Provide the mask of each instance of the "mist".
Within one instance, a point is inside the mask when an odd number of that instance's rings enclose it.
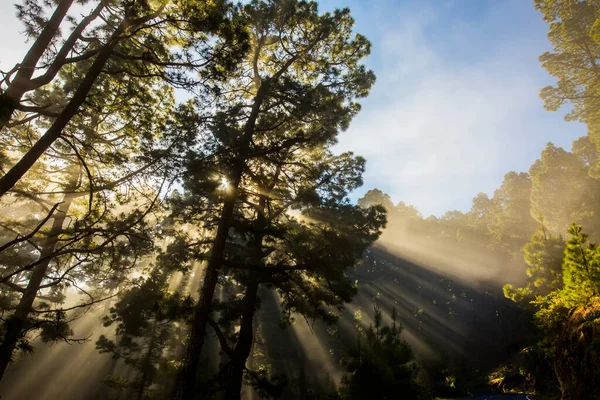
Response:
[[[0,59],[0,397],[4,400],[119,400],[292,399],[317,400],[404,399],[599,399],[597,345],[600,320],[600,130],[597,65],[600,61],[599,4],[591,0],[432,4],[411,0],[366,6],[357,0],[157,1],[26,1],[0,6],[11,18],[0,30],[9,42]]]

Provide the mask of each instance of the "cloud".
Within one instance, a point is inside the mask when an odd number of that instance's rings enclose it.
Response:
[[[519,67],[519,60],[511,48],[503,43],[500,53],[486,51],[493,56],[476,57],[477,48],[472,49],[472,62],[462,62],[453,57],[450,49],[437,46],[425,35],[439,20],[428,13],[424,16],[404,15],[396,28],[387,27],[373,53],[380,58],[372,65],[379,78],[368,99],[363,102],[363,110],[340,139],[338,150],[352,150],[368,158],[365,179],[365,188],[378,187],[388,192],[394,200],[414,204],[425,214],[442,214],[444,210],[456,207],[467,208],[471,198],[480,191],[499,185],[502,174],[508,171],[507,160],[511,159],[511,145],[519,140],[519,132],[515,130],[515,122],[541,106],[537,95],[540,86],[528,71]],[[454,37],[464,41],[464,34],[449,31],[449,40],[437,40],[451,46]],[[459,24],[459,29],[468,29]]]
[[[536,57],[545,50],[547,27],[530,5],[518,0],[494,3],[416,0],[399,3],[393,0],[384,0],[376,7],[359,0],[322,0],[322,10],[350,5],[357,20],[357,29],[373,41],[373,52],[368,62],[377,74],[378,80],[369,98],[363,101],[363,110],[340,139],[337,150],[352,150],[368,159],[365,186],[354,195],[359,196],[370,188],[377,187],[389,193],[394,200],[414,204],[426,215],[433,213],[439,215],[450,208],[468,209],[472,198],[480,191],[491,193],[500,183],[503,175],[510,170],[526,171],[549,140],[568,149],[571,140],[585,133],[584,128],[562,123],[562,115],[544,112],[537,91],[548,83],[548,76],[540,67]],[[24,44],[23,28],[15,16],[13,1],[0,1],[0,12],[4,17],[0,30],[3,46],[0,56],[0,69],[7,71],[21,60],[29,44]],[[72,11],[75,17],[83,13],[80,5]],[[510,18],[510,29],[505,22]]]

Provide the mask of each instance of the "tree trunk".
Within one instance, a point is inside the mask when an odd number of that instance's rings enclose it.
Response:
[[[42,249],[40,256],[44,261],[38,264],[33,270],[28,285],[25,290],[14,314],[6,321],[4,337],[0,346],[0,381],[2,379],[18,342],[23,336],[27,327],[27,320],[46,272],[52,259],[52,255],[55,251],[59,236],[63,231],[63,226],[66,216],[74,197],[73,195],[68,194],[63,197],[63,202],[57,209],[49,235],[45,244]]]
[[[152,354],[155,344],[156,338],[156,334],[158,322],[156,319],[153,324],[152,329],[150,341],[148,346],[148,350],[144,359],[142,367],[142,375],[141,377],[137,395],[137,400],[143,400],[143,396],[147,385],[148,387],[151,383],[149,374],[149,370],[152,366]]]
[[[206,329],[219,273],[223,258],[223,254],[236,201],[237,196],[233,195],[225,203],[222,211],[210,259],[209,259],[204,280],[200,290],[200,297],[195,309],[192,324],[192,328],[184,362],[183,370],[178,378],[174,399],[181,400],[191,400],[194,396],[194,389],[197,372],[197,368],[204,342]],[[239,185],[239,178],[237,182]]]
[[[71,52],[78,39],[79,40],[87,26],[98,17],[106,5],[104,1],[101,1],[93,11],[84,18],[80,22],[65,41],[56,55],[54,59],[44,74],[30,80],[27,89],[29,91],[34,90],[51,82],[56,76],[64,64],[67,57]],[[79,61],[87,59],[95,55],[97,51],[87,51],[87,52],[75,58]]]
[[[192,324],[192,328],[183,367],[175,388],[174,400],[192,400],[194,396],[194,390],[199,362],[215,290],[219,274],[223,261],[223,257],[229,231],[231,225],[239,188],[259,112],[270,85],[267,81],[262,83],[255,97],[252,110],[244,128],[244,134],[241,139],[240,148],[236,161],[236,165],[230,179],[230,185],[232,192],[225,200],[218,226],[217,231],[206,270],[206,274],[200,292],[200,297],[195,309]]]
[[[253,320],[257,304],[257,294],[262,275],[259,271],[253,270],[248,271],[248,280],[242,307],[242,313],[239,333],[237,343],[233,352],[233,356],[228,369],[228,383],[225,392],[224,400],[239,400],[241,394],[243,375],[246,363],[251,351],[252,347],[254,331],[253,326]],[[267,200],[266,194],[274,187],[260,188],[262,193],[259,198],[256,221],[257,229],[252,242],[251,253],[251,265],[256,266],[261,265],[264,235],[264,230],[266,227],[265,211]],[[275,185],[277,175],[273,179],[273,185]]]
[[[130,23],[129,19],[124,19],[113,33],[109,41],[101,50],[70,101],[51,126],[40,138],[33,146],[0,180],[0,197],[10,190],[41,156],[59,137],[63,130],[77,112],[79,108],[83,103],[104,66],[110,57],[113,50],[119,40],[119,36],[123,33]]]
[[[61,0],[50,19],[27,53],[22,61],[14,78],[5,91],[0,97],[0,130],[9,121],[21,98],[27,90],[28,84],[42,55],[47,49],[52,40],[56,35],[63,20],[71,6],[74,0]]]
[[[246,289],[243,304],[241,321],[238,339],[228,371],[227,383],[224,400],[239,400],[241,393],[243,373],[245,368],[246,362],[250,354],[252,347],[254,331],[253,326],[253,320],[256,308],[258,287],[260,283],[258,273],[254,271],[250,271],[248,285]]]

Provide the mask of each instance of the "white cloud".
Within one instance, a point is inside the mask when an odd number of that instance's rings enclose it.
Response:
[[[561,145],[559,137],[566,138],[563,144],[582,134],[583,128],[568,128],[556,122],[561,116],[539,118],[542,106],[537,94],[547,78],[536,60],[542,49],[528,47],[532,36],[506,28],[507,36],[487,41],[485,55],[478,54],[479,35],[487,29],[486,20],[449,20],[444,13],[453,7],[452,2],[432,3],[414,2],[411,7],[398,9],[397,3],[389,0],[386,7],[374,7],[358,1],[353,6],[357,20],[361,19],[373,44],[373,54],[370,60],[379,78],[370,96],[363,103],[363,110],[340,139],[338,150],[352,150],[368,159],[364,191],[375,186],[387,191],[395,201],[403,201],[414,204],[425,214],[440,214],[451,208],[467,208],[472,197],[481,191],[489,192],[499,185],[503,175],[511,169],[526,170],[549,140]],[[14,15],[14,0],[1,0],[0,5],[2,48],[0,52],[0,69],[5,71],[21,60],[28,46],[20,33],[23,28]],[[324,0],[330,7],[347,5],[348,0]],[[503,28],[506,14],[492,12],[488,13],[502,20]],[[544,33],[531,28],[544,41]],[[74,15],[81,14],[80,9],[75,8]]]
[[[531,110],[541,107],[537,96],[539,84],[518,69],[518,60],[513,59],[510,53],[498,54],[470,65],[451,63],[425,39],[423,33],[433,21],[429,18],[421,19],[404,15],[400,26],[385,33],[377,53],[381,55],[381,69],[377,70],[378,80],[361,113],[340,139],[338,150],[352,150],[367,158],[366,189],[378,186],[389,193],[395,201],[403,201],[414,204],[425,214],[439,213],[458,204],[462,205],[481,190],[481,178],[497,178],[499,169],[504,170],[507,157],[511,157],[509,142],[516,137],[513,121]]]

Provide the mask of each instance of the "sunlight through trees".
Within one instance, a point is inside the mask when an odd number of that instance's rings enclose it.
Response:
[[[588,400],[600,398],[598,344],[600,328],[600,105],[599,101],[600,9],[599,1],[533,0],[548,27],[551,50],[540,56],[541,66],[557,80],[540,91],[547,110],[569,107],[567,119],[585,123],[589,134],[574,141],[570,151],[549,142],[527,172],[509,171],[495,191],[474,196],[470,210],[450,210],[439,216],[425,216],[413,206],[372,187],[357,199],[368,163],[362,156],[335,147],[376,82],[370,67],[371,42],[357,30],[349,8],[320,11],[317,2],[297,0],[208,1],[194,0],[24,0],[15,6],[28,44],[21,61],[1,75],[0,90],[0,392],[2,398],[169,399],[429,399],[467,395],[490,388],[556,398]],[[400,171],[374,171],[386,179]]]

